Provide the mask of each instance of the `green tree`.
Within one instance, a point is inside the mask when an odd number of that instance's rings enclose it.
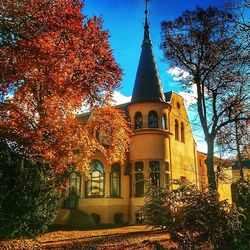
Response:
[[[58,211],[61,201],[61,193],[60,189],[61,185],[61,181],[47,165],[36,163],[29,159],[23,159],[19,156],[11,152],[9,148],[6,144],[1,143],[0,146],[0,238],[12,238],[38,235],[46,231],[48,226],[53,222]]]

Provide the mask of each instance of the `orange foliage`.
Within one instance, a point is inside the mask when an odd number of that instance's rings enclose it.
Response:
[[[130,125],[122,111],[117,109],[113,107],[107,106],[109,107],[95,109],[91,117],[87,123],[86,127],[89,133],[89,137],[93,136],[93,144],[96,145],[96,151],[100,151],[106,158],[109,163],[117,162],[122,162],[125,160],[125,156],[124,152],[128,150],[130,139],[131,132]]]
[[[108,33],[102,30],[102,19],[94,17],[88,20],[81,12],[83,5],[80,0],[57,0],[53,1],[43,0],[7,0],[0,2],[0,81],[0,96],[1,100],[0,113],[0,140],[6,140],[18,152],[26,157],[30,157],[51,164],[57,172],[63,172],[68,166],[72,165],[84,171],[91,156],[97,148],[96,141],[92,138],[90,133],[74,115],[74,111],[81,107],[82,103],[87,103],[92,107],[109,99],[114,89],[118,87],[121,79],[121,70],[114,60],[108,41]],[[110,117],[115,113],[118,119],[109,118],[109,126],[116,128],[118,123],[122,132],[118,135],[111,137],[115,140],[108,151],[114,153],[116,159],[122,159],[124,153],[128,146],[127,134],[128,130],[121,113],[108,108]],[[6,102],[5,98],[8,93],[13,94],[12,102]],[[116,148],[118,136],[121,144]],[[101,152],[106,152],[101,146]]]

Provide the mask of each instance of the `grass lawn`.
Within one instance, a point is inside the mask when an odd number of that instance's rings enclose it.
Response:
[[[144,226],[127,226],[125,227],[90,230],[62,230],[52,231],[34,239],[12,240],[4,241],[0,243],[0,249],[59,249],[87,249],[85,250],[103,249],[111,250],[118,249],[134,249],[138,250],[147,249],[157,249],[157,250],[174,248],[176,245],[169,241],[169,236],[165,232],[157,230],[152,231]]]

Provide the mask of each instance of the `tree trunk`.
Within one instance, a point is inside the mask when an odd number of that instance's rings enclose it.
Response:
[[[207,172],[209,188],[217,191],[217,187],[216,183],[214,167],[214,139],[208,139],[206,140],[207,142],[208,150],[207,157],[205,161],[207,166]]]

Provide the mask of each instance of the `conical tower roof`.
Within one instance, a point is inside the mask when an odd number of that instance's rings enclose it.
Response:
[[[144,32],[144,36],[143,40],[141,53],[138,67],[132,96],[132,102],[143,102],[148,101],[161,102],[165,102],[165,98],[163,92],[162,85],[159,76],[153,53],[152,44],[150,37],[148,19],[147,0],[146,3],[146,9],[145,13],[146,15],[145,19]]]

